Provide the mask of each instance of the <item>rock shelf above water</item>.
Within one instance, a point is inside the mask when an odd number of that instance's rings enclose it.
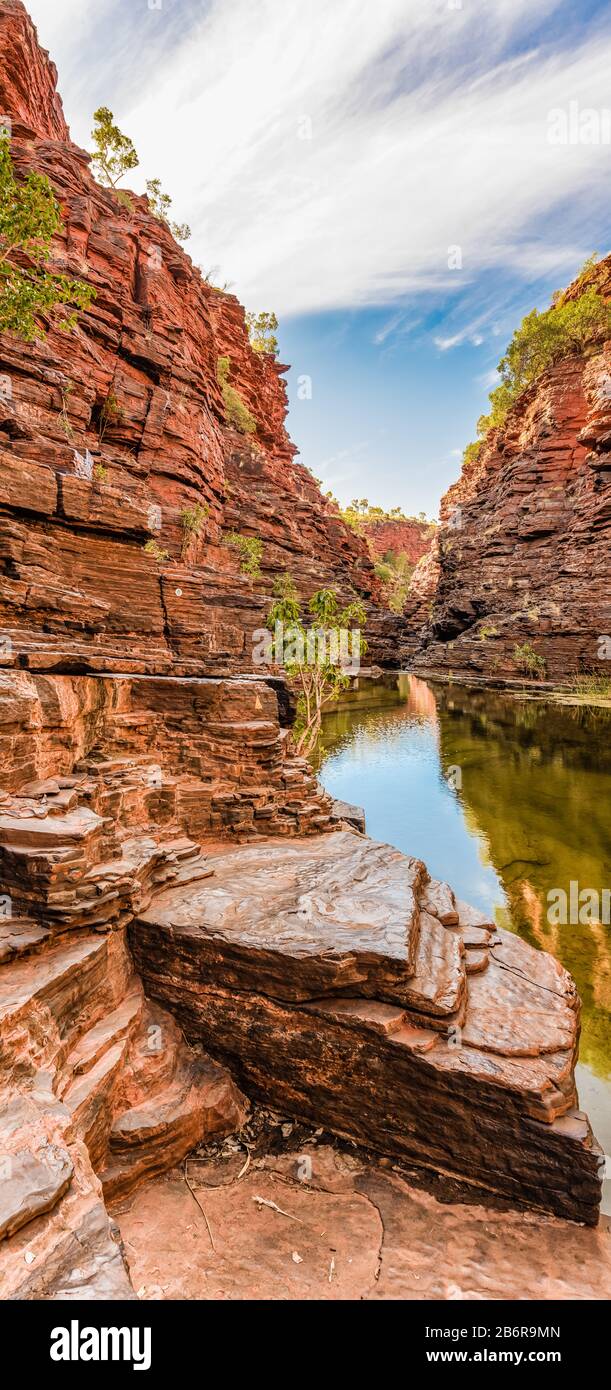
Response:
[[[580,1005],[571,978],[556,961],[489,923],[473,909],[456,902],[449,886],[432,883],[423,864],[345,830],[288,845],[277,841],[207,854],[211,876],[197,885],[162,892],[129,929],[133,955],[148,992],[176,1016],[189,1037],[229,1063],[247,1092],[288,1112],[314,1121],[395,1158],[432,1168],[509,1199],[594,1225],[600,1197],[600,1153],[585,1117],[578,1111],[574,1077]]]

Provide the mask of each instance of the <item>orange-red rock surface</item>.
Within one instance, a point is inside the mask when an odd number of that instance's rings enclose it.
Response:
[[[207,855],[211,877],[187,888],[179,886],[161,892],[130,928],[131,950],[148,992],[178,1017],[188,1036],[230,1063],[247,1092],[281,1110],[356,1139],[370,1149],[436,1171],[518,1203],[596,1225],[601,1186],[601,1152],[576,1104],[574,1074],[579,1028],[579,1003],[572,980],[557,962],[506,931],[496,931],[479,912],[457,901],[449,885],[431,880],[422,863],[347,829],[306,841],[274,842]]]
[[[365,543],[353,534],[303,466],[293,462],[295,450],[285,430],[286,392],[281,364],[251,348],[240,303],[208,285],[142,197],[131,196],[131,209],[93,179],[86,154],[71,143],[55,88],[56,75],[19,0],[2,0],[0,7],[0,108],[12,121],[11,151],[18,171],[37,170],[49,176],[63,211],[64,231],[55,244],[53,267],[93,285],[97,297],[73,334],[54,330],[32,345],[7,337],[0,345],[0,373],[10,382],[0,401],[0,622],[2,655],[57,669],[99,669],[225,671],[251,667],[253,633],[268,612],[274,574],[290,569],[304,595],[332,582],[346,595],[375,596],[377,585]],[[246,436],[228,426],[216,369],[219,356],[229,356],[231,381],[256,419],[257,432]],[[237,552],[220,542],[232,530],[263,541],[260,581],[242,574]],[[198,505],[207,511],[199,533],[186,533],[180,514]],[[169,557],[163,564],[143,548],[152,539]]]
[[[608,1300],[611,1295],[611,1255],[608,1229],[588,1230],[548,1217],[464,1204],[460,1198],[447,1205],[394,1172],[382,1168],[349,1150],[335,1151],[310,1137],[303,1143],[295,1133],[286,1140],[285,1151],[254,1158],[241,1178],[245,1152],[223,1155],[213,1161],[189,1162],[189,1181],[206,1214],[205,1219],[178,1170],[143,1186],[132,1199],[113,1207],[128,1252],[134,1284],[143,1299],[384,1300]],[[156,1246],[149,1238],[152,1228],[158,1237]]]
[[[420,521],[414,518],[388,518],[380,520],[365,519],[362,524],[362,533],[366,538],[370,552],[376,561],[382,560],[391,551],[395,556],[405,555],[410,563],[415,565],[429,549],[431,542],[431,527],[429,523]]]
[[[516,645],[528,643],[545,663],[544,675],[553,680],[586,671],[609,675],[608,651],[600,642],[611,630],[611,346],[557,363],[519,398],[502,428],[492,434],[477,463],[468,468],[441,501],[442,526],[431,553],[418,565],[406,610],[404,657],[412,654],[419,669],[449,669],[461,674],[506,679],[521,675],[513,653]],[[589,278],[605,296],[611,296],[611,256],[593,269]],[[567,295],[579,293],[583,285],[570,288]]]
[[[284,428],[285,396],[279,364],[251,350],[238,301],[209,287],[140,197],[130,209],[92,180],[86,155],[69,141],[50,63],[19,0],[0,0],[0,109],[11,118],[15,165],[49,173],[62,206],[66,230],[55,246],[55,267],[93,283],[96,300],[68,338],[54,330],[31,346],[7,337],[0,344],[0,808],[0,1158],[0,1292],[4,1298],[121,1298],[133,1294],[117,1229],[104,1201],[128,1199],[143,1179],[161,1173],[210,1136],[238,1130],[248,1109],[240,1084],[381,1150],[471,1181],[482,1191],[593,1223],[600,1193],[599,1153],[585,1117],[574,1112],[578,1004],[571,981],[552,960],[498,934],[417,863],[345,829],[332,834],[338,815],[306,764],[288,749],[293,704],[281,677],[252,675],[252,636],[266,614],[274,574],[290,569],[305,596],[323,583],[376,600],[376,583],[368,553],[299,465]],[[231,379],[258,423],[248,437],[228,427],[217,375],[217,357],[231,357]],[[370,604],[371,660],[395,660],[398,619]],[[246,575],[222,535],[236,530],[262,540],[261,580]],[[180,514],[196,505],[206,509],[200,534],[189,534]],[[168,557],[144,551],[151,539]]]

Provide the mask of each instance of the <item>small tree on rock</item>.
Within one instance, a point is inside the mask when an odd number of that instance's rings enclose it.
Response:
[[[309,601],[310,622],[304,620],[295,584],[289,573],[278,577],[274,586],[276,599],[268,614],[267,626],[273,634],[272,649],[276,660],[284,666],[288,677],[297,690],[296,753],[307,755],[313,751],[319,738],[323,712],[350,683],[346,668],[353,665],[355,648],[359,659],[368,647],[360,630],[366,619],[365,609],[358,600],[340,609],[338,597],[331,589],[318,590]],[[350,635],[350,651],[346,641]]]
[[[251,345],[255,351],[277,355],[278,351],[278,341],[275,335],[278,328],[278,318],[273,312],[262,312],[257,315],[250,311],[246,316],[246,323]]]
[[[162,190],[160,180],[156,178],[146,181],[146,190],[149,203],[154,216],[166,225],[178,241],[185,241],[191,237],[191,230],[188,224],[179,224],[171,220],[169,216],[169,211],[172,205],[172,198]]]
[[[10,152],[8,130],[0,129],[0,331],[9,332],[29,341],[44,335],[45,327],[41,322],[63,306],[64,311],[56,320],[58,327],[67,332],[76,326],[78,312],[88,308],[95,294],[94,289],[81,281],[52,273],[48,268],[53,238],[62,226],[61,211],[48,177],[32,172],[21,182],[16,179]]]
[[[94,113],[94,127],[92,133],[94,145],[92,159],[99,181],[106,186],[114,189],[124,174],[138,166],[139,160],[133,143],[129,137],[123,134],[114,121],[113,113],[107,107],[100,107]]]

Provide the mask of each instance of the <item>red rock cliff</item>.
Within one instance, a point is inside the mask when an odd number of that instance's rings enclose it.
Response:
[[[251,667],[252,633],[265,619],[275,573],[289,569],[305,597],[322,585],[334,584],[345,598],[379,592],[365,543],[346,527],[305,468],[292,462],[295,450],[285,430],[286,396],[282,365],[250,348],[242,308],[235,298],[210,287],[143,198],[131,195],[132,209],[91,177],[88,155],[71,143],[56,90],[56,69],[37,44],[36,31],[19,0],[1,0],[0,108],[12,121],[12,156],[19,172],[35,169],[48,175],[61,205],[65,229],[55,246],[53,268],[91,283],[97,295],[75,332],[66,336],[51,327],[46,337],[29,346],[7,336],[0,344],[0,372],[9,383],[0,401],[0,617],[4,651],[23,664],[69,669],[224,673]],[[230,357],[230,379],[257,422],[256,433],[245,435],[229,427],[217,374],[218,356]],[[261,580],[244,576],[236,550],[220,543],[229,530],[262,540]],[[186,534],[182,513],[197,506],[206,509],[205,521],[198,536]],[[168,556],[161,562],[143,548],[151,540]]]
[[[433,560],[423,564],[410,608],[406,650],[417,648],[415,662],[421,669],[448,669],[477,676],[511,678],[520,674],[514,655],[516,644],[528,643],[545,663],[545,674],[554,680],[581,671],[608,674],[609,664],[601,638],[611,632],[611,344],[559,362],[521,395],[501,428],[493,433],[480,457],[446,493],[441,506],[442,523]],[[592,270],[590,278],[606,296],[611,295],[611,256]],[[584,282],[568,290],[569,296],[580,293]]]
[[[419,521],[413,518],[371,520],[363,523],[363,533],[366,538],[370,552],[375,561],[381,561],[387,553],[392,552],[396,555],[404,554],[412,565],[416,565],[423,555],[427,554],[431,544],[431,527],[429,523]]]

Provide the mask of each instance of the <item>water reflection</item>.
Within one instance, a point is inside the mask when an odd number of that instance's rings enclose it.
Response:
[[[324,720],[323,747],[319,762],[320,779],[335,796],[365,806],[368,832],[426,860],[432,874],[449,880],[458,894],[494,915],[496,921],[557,956],[575,977],[583,1003],[580,1061],[591,1070],[580,1077],[582,1102],[589,1105],[602,1143],[611,1152],[611,1089],[595,1079],[611,1080],[611,929],[599,922],[553,926],[547,920],[547,891],[562,888],[568,893],[571,880],[600,892],[611,885],[609,806],[611,787],[611,712],[531,701],[504,693],[426,682],[411,676],[388,677],[380,684],[360,680],[358,691]]]

